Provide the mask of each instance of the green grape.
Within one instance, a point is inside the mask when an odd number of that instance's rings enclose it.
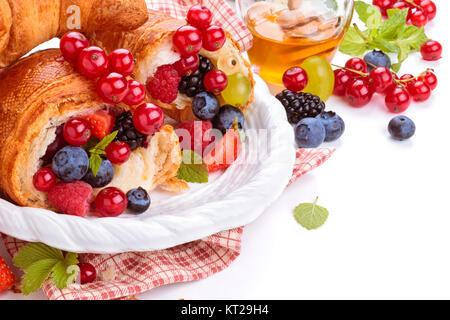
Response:
[[[250,80],[243,74],[238,72],[232,75],[228,76],[228,84],[225,90],[221,93],[223,98],[225,102],[236,107],[244,106],[249,100],[252,92],[252,88]]]
[[[303,92],[310,93],[319,96],[322,101],[327,101],[332,94],[334,89],[334,82],[335,80],[334,73],[329,62],[325,59],[321,57],[317,56],[313,56],[306,59],[300,66],[307,72],[308,76],[308,83]]]

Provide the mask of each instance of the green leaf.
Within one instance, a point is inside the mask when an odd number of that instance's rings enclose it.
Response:
[[[96,153],[91,153],[91,155],[89,159],[89,166],[93,173],[94,177],[96,176],[100,167],[102,163],[102,158]]]
[[[370,29],[375,29],[379,27],[382,23],[382,16],[380,10],[376,7],[366,3],[362,1],[356,1],[355,4],[355,9],[358,14],[361,21],[365,23],[366,26]]]
[[[378,33],[378,37],[382,38],[386,40],[391,39],[395,39],[399,31],[406,23],[407,16],[408,12],[408,9],[401,10],[397,9],[388,9],[389,18],[384,21],[379,28]]]
[[[112,142],[113,142],[116,137],[118,133],[118,131],[117,130],[106,136],[96,145],[91,149],[89,151],[91,154],[89,161],[89,166],[93,173],[94,177],[96,176],[100,167],[102,163],[102,159],[99,155],[104,155],[106,154],[105,150],[108,145]]]
[[[18,250],[18,251],[13,260],[15,265],[16,266],[22,269],[26,269],[30,266],[36,262],[40,260],[47,259],[62,260],[63,258],[62,252],[58,249],[53,248],[46,245],[42,243],[29,243]]]
[[[329,214],[327,209],[318,205],[317,206],[317,202],[318,198],[317,197],[314,203],[306,203],[298,205],[295,209],[294,212],[295,219],[304,227],[309,230],[316,229],[323,225],[327,219]]]
[[[25,270],[26,272],[22,279],[22,291],[24,295],[28,295],[33,292],[39,289],[47,278],[48,278],[54,266],[58,263],[58,259],[44,259],[36,262],[31,265]]]
[[[359,56],[365,53],[368,48],[366,40],[362,38],[360,34],[358,33],[354,27],[350,27],[347,32],[341,44],[339,49],[342,53],[354,56]]]
[[[118,131],[117,130],[104,137],[91,151],[92,153],[92,150],[105,150],[108,145],[112,142],[113,142],[116,137],[118,133]]]
[[[203,162],[202,157],[193,151],[191,150],[184,150],[182,153],[182,162],[179,169],[177,174],[177,178],[183,180],[187,182],[200,183],[207,183],[209,177],[207,168]]]
[[[20,248],[14,259],[14,264],[22,269],[25,273],[22,279],[22,290],[25,296],[39,289],[47,278],[51,277],[58,288],[62,289],[74,282],[79,271],[78,262],[78,254],[69,252],[64,256],[61,250],[50,247],[42,243],[30,243]]]

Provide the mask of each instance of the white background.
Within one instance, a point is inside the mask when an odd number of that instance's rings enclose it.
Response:
[[[431,99],[423,103],[413,103],[405,114],[415,121],[417,128],[416,134],[410,141],[398,142],[390,139],[386,127],[393,115],[387,112],[381,96],[375,96],[371,104],[361,109],[352,109],[335,96],[327,102],[328,109],[338,112],[346,122],[346,131],[342,139],[334,145],[338,148],[332,158],[321,167],[298,180],[255,222],[245,228],[241,255],[228,269],[205,280],[162,287],[137,296],[141,299],[330,299],[450,298],[450,224],[449,189],[450,177],[448,143],[450,135],[450,103],[446,91],[450,89],[449,51],[448,42],[450,30],[448,15],[450,4],[447,0],[434,0],[438,7],[438,16],[425,28],[429,37],[440,41],[444,46],[444,58],[438,62],[429,63],[422,60],[419,54],[412,54],[404,64],[400,73],[418,74],[428,67],[435,68],[440,82]],[[330,215],[324,226],[314,231],[305,230],[293,219],[293,209],[300,203],[313,201],[319,195],[319,203],[329,209]],[[0,294],[0,299],[28,299],[23,296],[10,293]],[[338,54],[334,62],[343,65],[349,57]],[[43,299],[44,295],[40,292],[27,298]],[[0,243],[0,256],[7,257],[4,247]]]

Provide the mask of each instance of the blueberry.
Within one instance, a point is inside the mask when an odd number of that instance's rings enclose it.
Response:
[[[128,208],[131,212],[139,214],[144,212],[150,207],[151,201],[149,196],[145,189],[142,188],[142,187],[138,187],[140,188],[133,189],[127,192],[128,204]]]
[[[52,163],[52,168],[54,172],[58,178],[65,182],[72,182],[80,180],[85,176],[88,170],[89,166],[89,159],[86,151],[79,147],[70,146],[66,146],[57,152],[53,158]]]
[[[326,135],[326,131],[324,126],[321,121],[315,118],[305,118],[298,122],[294,129],[295,133],[295,137],[298,147],[303,148],[315,148],[321,145],[324,141]]]
[[[238,127],[240,130],[243,129],[245,121],[244,116],[241,110],[233,106],[229,105],[225,105],[220,108],[220,112],[216,115],[212,121],[213,127],[221,131],[223,134],[232,127],[234,121],[237,117],[238,121]]]
[[[397,140],[406,140],[412,137],[415,133],[416,127],[413,121],[409,118],[405,116],[401,115],[395,117],[390,121],[388,126],[388,130],[392,137],[393,138]]]
[[[325,127],[326,133],[325,141],[328,142],[334,141],[340,138],[344,132],[345,128],[345,124],[342,118],[334,112],[330,111],[326,112],[323,112],[315,118],[320,120]]]
[[[368,52],[364,57],[364,61],[365,61],[368,67],[368,71],[370,72],[374,67],[385,67],[390,70],[391,65],[391,61],[388,55],[387,55],[383,52],[379,50],[375,50]]]
[[[113,180],[115,172],[114,166],[112,164],[109,160],[103,160],[99,169],[96,176],[95,177],[91,169],[90,168],[85,176],[84,175],[83,181],[87,182],[89,184],[94,188],[100,188],[104,187],[110,183]]]
[[[195,96],[192,105],[192,109],[195,116],[202,120],[210,120],[214,118],[218,113],[220,109],[220,105],[219,101],[215,95],[211,93],[207,92],[201,92]]]

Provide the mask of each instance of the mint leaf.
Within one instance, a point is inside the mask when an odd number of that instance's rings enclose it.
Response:
[[[389,18],[384,21],[380,27],[378,31],[378,37],[386,39],[395,39],[399,31],[406,23],[407,16],[408,12],[408,9],[401,10],[397,9],[388,9]]]
[[[108,145],[112,142],[113,142],[116,137],[118,133],[118,131],[117,130],[106,136],[96,145],[91,149],[89,151],[91,154],[89,160],[89,166],[93,173],[94,177],[96,176],[100,167],[102,163],[102,159],[99,155],[104,155],[106,154],[105,150]]]
[[[382,16],[380,10],[376,7],[370,5],[362,1],[356,1],[355,4],[355,9],[358,14],[361,21],[365,23],[366,26],[370,29],[374,29],[379,27],[382,23]]]
[[[182,162],[178,171],[177,176],[178,179],[183,180],[187,182],[198,183],[207,183],[209,175],[206,167],[203,162],[202,157],[193,151],[191,150],[184,150],[182,153]]]
[[[30,243],[25,246],[21,248],[15,256],[13,260],[16,266],[22,269],[26,269],[36,262],[40,260],[47,259],[62,260],[63,256],[61,250],[50,247],[42,243]]]
[[[28,295],[35,291],[39,289],[47,278],[48,278],[54,267],[59,261],[55,259],[44,259],[36,262],[31,265],[27,268],[25,273],[22,279],[22,292],[24,295]]]
[[[339,49],[342,53],[354,56],[359,56],[363,54],[367,51],[368,47],[367,45],[367,41],[361,37],[361,36],[356,30],[354,27],[350,27],[347,32],[341,44]]]
[[[296,207],[294,211],[294,215],[297,222],[307,229],[310,230],[316,229],[323,225],[327,219],[329,214],[327,209],[318,205],[317,206],[317,202],[318,198],[317,197],[314,203],[307,203],[301,204]]]
[[[63,289],[74,282],[79,271],[78,262],[78,255],[75,253],[68,253],[64,256],[61,250],[50,247],[42,243],[29,243],[20,249],[14,258],[14,264],[22,269],[25,273],[22,279],[22,290],[25,296],[39,289],[45,281],[50,277],[59,289]]]

